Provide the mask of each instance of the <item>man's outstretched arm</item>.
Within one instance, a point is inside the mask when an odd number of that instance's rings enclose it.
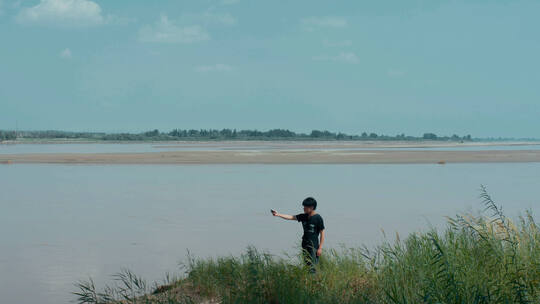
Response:
[[[272,210],[272,215],[275,216],[280,217],[287,220],[296,220],[296,217],[293,215],[281,214],[274,210],[273,212]]]

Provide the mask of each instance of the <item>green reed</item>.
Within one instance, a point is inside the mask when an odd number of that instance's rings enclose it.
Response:
[[[540,303],[540,231],[529,211],[515,222],[506,217],[499,206],[495,204],[483,186],[480,195],[485,208],[482,215],[459,214],[449,218],[444,232],[435,229],[411,234],[402,240],[398,236],[395,241],[385,241],[374,249],[362,248],[349,248],[327,249],[321,257],[316,274],[311,274],[302,262],[300,253],[294,256],[278,257],[249,246],[243,255],[201,259],[189,255],[183,266],[186,274],[181,278],[170,279],[151,288],[142,280],[125,269],[116,277],[118,284],[99,293],[91,280],[77,283],[78,303],[202,303],[339,303]]]

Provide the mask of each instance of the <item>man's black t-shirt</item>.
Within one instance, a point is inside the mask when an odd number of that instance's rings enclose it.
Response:
[[[317,249],[319,245],[319,241],[318,237],[321,230],[325,229],[324,224],[322,217],[318,213],[310,217],[306,213],[302,213],[295,216],[298,222],[302,222],[304,233],[302,237],[302,247],[305,248],[312,245],[314,249]]]

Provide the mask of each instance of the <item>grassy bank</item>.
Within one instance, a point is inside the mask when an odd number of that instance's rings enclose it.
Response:
[[[170,277],[162,284],[155,284],[151,287],[143,280],[126,270],[116,274],[117,285],[107,287],[101,292],[97,292],[92,281],[78,282],[76,295],[79,303],[417,303],[540,303],[540,231],[531,214],[527,213],[514,222],[506,217],[483,188],[481,197],[486,208],[484,216],[458,215],[450,218],[444,231],[431,230],[426,232],[412,234],[403,239],[384,243],[374,249],[360,248],[344,248],[327,250],[321,258],[317,273],[313,276],[301,263],[300,255],[283,258],[268,254],[251,247],[240,257],[222,257],[215,259],[200,259],[189,257],[185,265],[186,276],[179,279]]]

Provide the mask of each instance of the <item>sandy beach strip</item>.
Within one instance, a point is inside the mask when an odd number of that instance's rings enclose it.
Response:
[[[0,164],[32,163],[55,164],[396,164],[431,163],[436,164],[459,163],[481,163],[504,162],[512,163],[527,162],[540,162],[540,150],[499,150],[477,151],[400,151],[378,150],[361,151],[355,150],[325,151],[315,151],[261,150],[251,151],[247,150],[237,151],[180,151],[137,153],[71,153],[31,154],[0,154]]]
[[[523,141],[507,142],[463,142],[465,143],[456,142],[410,141],[412,142],[397,141],[224,141],[222,142],[167,142],[160,144],[155,144],[153,148],[182,148],[186,147],[197,148],[228,148],[232,149],[239,148],[248,148],[281,149],[357,149],[406,148],[461,148],[465,147],[470,148],[478,148],[494,146],[523,146],[540,145],[540,142]]]

